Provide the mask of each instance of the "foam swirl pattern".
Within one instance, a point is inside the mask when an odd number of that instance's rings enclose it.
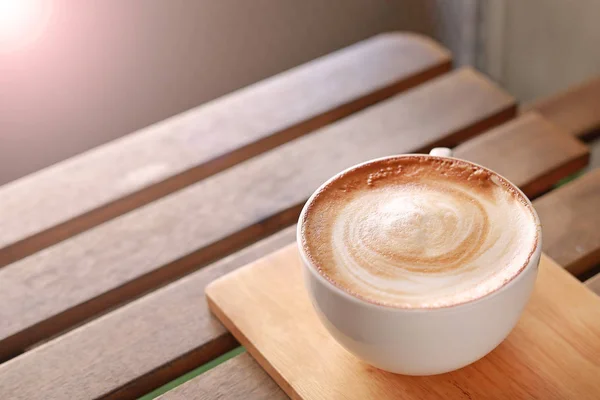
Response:
[[[497,176],[459,161],[450,163],[432,159],[426,164],[422,158],[399,159],[394,163],[368,166],[339,178],[322,190],[309,206],[302,225],[304,248],[323,276],[344,290],[373,303],[406,308],[414,307],[425,308],[449,306],[478,298],[504,285],[525,266],[535,246],[538,233],[535,216],[517,192]]]

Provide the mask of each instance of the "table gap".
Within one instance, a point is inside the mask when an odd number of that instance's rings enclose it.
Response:
[[[589,279],[600,273],[600,264],[593,266],[590,270],[589,270],[577,276],[576,276],[580,281],[584,282]]]
[[[247,350],[242,346],[240,346],[208,362],[162,386],[145,395],[138,398],[138,400],[151,400],[156,398],[175,388],[196,377],[214,368],[232,358],[245,352]]]

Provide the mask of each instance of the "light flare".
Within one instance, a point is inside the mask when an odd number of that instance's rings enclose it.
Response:
[[[33,42],[40,36],[44,29],[49,18],[51,8],[51,4],[50,0],[0,0],[0,52],[20,49]]]

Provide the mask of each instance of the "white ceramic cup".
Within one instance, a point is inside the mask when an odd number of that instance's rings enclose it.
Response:
[[[301,243],[299,248],[304,267],[305,282],[309,295],[321,321],[335,339],[345,348],[359,358],[374,366],[387,371],[409,375],[432,375],[451,371],[472,363],[485,356],[505,339],[516,324],[529,298],[535,283],[541,252],[541,236],[539,219],[528,199],[534,213],[538,229],[537,246],[527,266],[509,282],[497,290],[467,303],[441,308],[417,308],[405,309],[373,304],[358,298],[338,288],[325,279],[310,262]],[[429,154],[444,157],[451,157],[451,150],[437,147]],[[307,208],[306,204],[299,218],[302,220]],[[302,234],[298,225],[298,238]]]

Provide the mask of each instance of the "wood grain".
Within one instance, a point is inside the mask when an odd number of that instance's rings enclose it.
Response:
[[[43,399],[47,400],[96,399],[131,399],[147,393],[239,345],[207,309],[203,287],[216,278],[295,241],[295,228],[291,227],[218,262],[135,301],[18,357],[0,365],[0,399],[23,400]]]
[[[581,177],[537,199],[534,204],[542,224],[543,250],[551,257],[573,274],[579,275],[600,263],[600,169],[594,169]]]
[[[600,295],[600,274],[598,274],[585,281],[585,285],[591,290],[597,294]]]
[[[523,115],[488,132],[470,140],[460,145],[454,149],[454,155],[459,158],[466,159],[485,166],[501,174],[520,187],[527,196],[534,197],[548,190],[561,179],[585,167],[589,161],[590,153],[588,148],[578,140],[570,136],[546,120],[538,114],[532,112]]]
[[[588,139],[597,136],[600,132],[600,76],[588,81],[572,87],[565,91],[556,94],[547,98],[543,98],[527,105],[523,109],[524,112],[533,110],[538,112],[556,125],[575,136]]]
[[[409,33],[390,33],[377,36],[280,74],[75,157],[0,188],[0,266],[8,264],[101,223],[182,188],[258,154],[357,111],[450,70],[451,62],[449,53],[430,39]]]
[[[532,298],[516,328],[502,344],[486,357],[467,367],[447,374],[425,377],[402,376],[381,371],[360,362],[335,342],[319,321],[305,291],[302,279],[300,261],[294,244],[248,266],[237,270],[212,283],[206,290],[211,309],[258,362],[292,399],[395,399],[405,396],[414,399],[442,398],[447,399],[519,399],[528,398],[551,399],[596,399],[600,397],[600,312],[600,299],[549,258],[542,256],[539,276]]]
[[[230,360],[159,397],[160,400],[210,400],[214,399],[233,400],[288,399],[285,394],[269,376],[249,355],[245,353]]]
[[[471,69],[461,69],[436,79],[304,137],[295,140],[220,173],[13,264],[0,269],[0,350],[0,359],[158,286],[177,278],[296,221],[303,202],[326,179],[343,169],[364,160],[391,154],[422,151],[434,146],[456,144],[512,117],[515,110],[514,99]]]

